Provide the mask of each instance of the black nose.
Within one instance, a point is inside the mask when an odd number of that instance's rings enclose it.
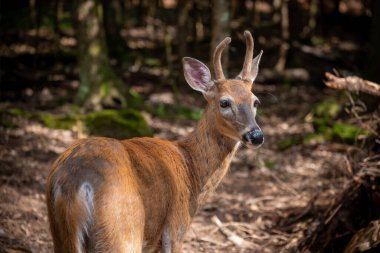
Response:
[[[253,129],[243,135],[243,140],[250,143],[255,145],[259,145],[263,143],[264,139],[264,136],[261,130],[259,129]]]

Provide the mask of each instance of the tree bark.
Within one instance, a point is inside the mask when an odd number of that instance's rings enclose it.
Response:
[[[229,1],[223,0],[213,0],[212,15],[212,37],[210,49],[211,60],[213,57],[213,51],[217,45],[219,43],[226,37],[230,35],[229,22],[230,24]],[[228,54],[228,50],[223,51],[222,63],[223,69],[225,76],[228,76],[227,70],[228,68],[228,63],[229,59]]]
[[[106,43],[103,22],[103,9],[100,0],[79,0],[77,8],[77,35],[79,47],[79,74],[81,83],[77,94],[76,101],[88,108],[99,109],[105,106],[115,106],[117,103],[125,105],[125,101],[124,97],[126,89],[123,83],[116,75],[110,65]]]
[[[277,72],[283,72],[285,68],[287,58],[287,54],[289,49],[289,17],[288,4],[288,0],[282,0],[281,7],[281,24],[282,42],[280,47],[278,60],[274,68]]]
[[[187,37],[188,31],[187,26],[188,22],[189,12],[192,6],[192,1],[180,0],[179,0],[178,5],[178,10],[179,8],[178,15],[177,36],[178,55],[179,59],[182,59],[185,55],[186,57],[187,47]]]
[[[126,44],[124,40],[121,36],[120,33],[123,27],[123,19],[122,10],[123,12],[121,1],[119,0],[102,0],[102,5],[104,12],[104,23],[106,39],[107,45],[109,45],[109,52],[112,57],[117,57],[123,54],[127,50]]]

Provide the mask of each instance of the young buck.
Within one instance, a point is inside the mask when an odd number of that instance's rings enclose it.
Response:
[[[212,79],[209,69],[200,61],[185,56],[183,64],[185,79],[194,90],[200,91],[208,102],[204,115],[190,135],[179,141],[169,141],[153,138],[135,138],[121,141],[108,138],[90,138],[77,141],[55,161],[49,174],[47,190],[47,202],[50,225],[56,253],[103,252],[154,252],[173,253],[180,252],[185,235],[198,208],[205,196],[217,186],[225,175],[238,146],[243,143],[251,147],[257,147],[263,143],[263,134],[255,120],[258,99],[251,91],[258,70],[258,66],[262,52],[253,59],[253,38],[247,30],[245,36],[247,45],[245,59],[242,71],[235,79],[225,79],[221,64],[221,53],[230,42],[231,38],[225,38],[215,49],[213,59],[216,80]]]

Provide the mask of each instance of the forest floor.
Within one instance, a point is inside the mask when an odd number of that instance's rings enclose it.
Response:
[[[333,91],[307,86],[294,86],[290,88],[273,85],[257,85],[254,90],[260,99],[260,93],[270,93],[277,99],[277,103],[261,101],[259,121],[265,135],[265,142],[260,149],[241,148],[233,162],[229,173],[218,188],[201,208],[193,221],[191,228],[188,232],[184,246],[184,252],[293,252],[297,246],[316,224],[316,217],[348,183],[347,153],[356,150],[353,146],[335,143],[299,143],[286,148],[279,148],[279,141],[295,136],[313,132],[313,125],[305,119],[315,103],[337,94]],[[45,204],[45,190],[47,174],[51,163],[78,137],[75,132],[67,130],[48,129],[39,123],[25,119],[19,119],[16,123],[17,127],[12,129],[0,129],[0,252],[52,252],[52,242],[48,226],[47,211]],[[196,123],[189,120],[167,120],[150,116],[149,123],[154,131],[156,137],[173,139],[181,137],[192,131]],[[0,104],[0,108],[16,106],[8,103]],[[192,100],[184,99],[184,103],[192,103]]]

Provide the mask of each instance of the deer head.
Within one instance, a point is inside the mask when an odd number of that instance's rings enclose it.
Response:
[[[252,36],[249,31],[245,31],[244,34],[246,41],[246,52],[245,59],[242,70],[236,78],[232,79],[226,79],[223,72],[221,64],[221,55],[225,47],[230,43],[231,39],[227,37],[215,48],[213,56],[213,63],[215,75],[215,79],[212,79],[210,71],[206,65],[196,59],[188,57],[183,58],[184,75],[187,82],[193,89],[201,92],[208,102],[208,108],[214,116],[214,122],[208,122],[215,125],[216,129],[223,135],[244,143],[248,146],[258,146],[262,144],[264,140],[263,134],[255,119],[257,107],[259,104],[259,100],[252,92],[253,83],[257,75],[259,62],[263,51],[253,59],[254,44]]]

